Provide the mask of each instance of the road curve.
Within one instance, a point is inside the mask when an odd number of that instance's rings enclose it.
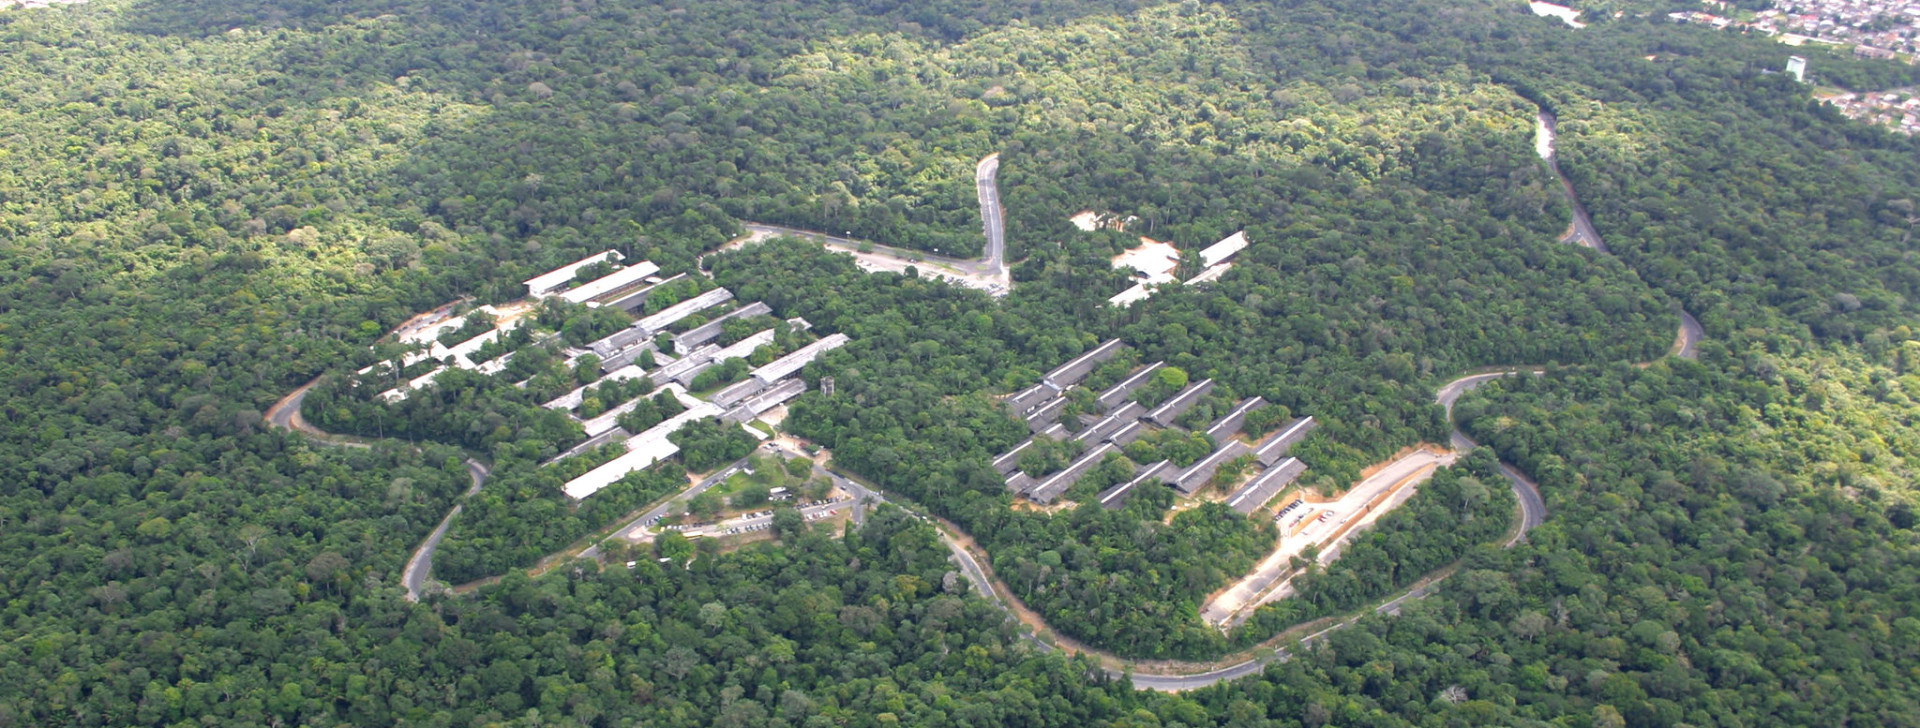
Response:
[[[462,511],[462,505],[456,502],[443,519],[414,552],[402,572],[402,582],[406,592],[406,599],[411,602],[418,602],[425,585],[430,576],[432,555],[457,515]],[[488,467],[470,458],[465,461],[471,483],[470,487],[461,497],[470,497],[478,492],[490,473]]]
[[[1682,309],[1679,313],[1682,319],[1678,343],[1673,355],[1679,358],[1691,360],[1698,359],[1697,344],[1704,336],[1704,329],[1697,319]]]

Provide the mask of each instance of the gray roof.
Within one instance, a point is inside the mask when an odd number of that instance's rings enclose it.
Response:
[[[1035,410],[1025,419],[1029,429],[1038,432],[1057,420],[1068,402],[1065,398],[1057,398]]]
[[[1065,441],[1071,434],[1067,432],[1063,424],[1057,422],[1038,432],[1038,436],[1042,436],[1047,437],[1056,441]]]
[[[637,343],[649,340],[651,336],[650,332],[640,328],[629,326],[609,336],[591,343],[587,346],[593,353],[603,359],[613,355]]]
[[[1146,423],[1139,421],[1135,421],[1120,428],[1109,436],[1107,440],[1118,446],[1125,446],[1135,441],[1147,431]]]
[[[1162,427],[1172,426],[1174,422],[1212,389],[1214,381],[1210,378],[1191,384],[1148,414],[1147,419]]]
[[[1291,447],[1302,439],[1318,425],[1312,416],[1296,419],[1280,429],[1255,449],[1255,458],[1264,465],[1271,467],[1288,453]]]
[[[1098,447],[1090,450],[1077,459],[1065,469],[1046,478],[1029,490],[1026,495],[1032,500],[1042,504],[1050,503],[1068,489],[1109,454],[1117,451],[1111,444],[1103,444]]]
[[[1107,440],[1112,434],[1137,421],[1139,417],[1145,413],[1145,408],[1137,403],[1130,402],[1078,433],[1075,439],[1085,442],[1098,442]]]
[[[630,365],[634,365],[643,352],[656,351],[656,365],[658,361],[657,347],[650,341],[640,345],[630,347],[602,360],[601,367],[603,374],[610,373]]]
[[[675,351],[686,351],[716,339],[723,333],[724,325],[728,320],[770,314],[772,309],[763,302],[755,302],[735,309],[674,337]]]
[[[1005,453],[995,458],[992,464],[995,469],[1003,475],[1007,475],[1016,469],[1019,457],[1022,452],[1033,444],[1034,439],[1030,437]]]
[[[1035,409],[1061,393],[1061,389],[1042,383],[1011,395],[1007,401],[1016,415],[1024,418]]]
[[[720,406],[730,407],[765,389],[768,385],[750,377],[725,388],[714,394],[709,400]]]
[[[1016,471],[1007,477],[1006,483],[1008,490],[1016,494],[1024,494],[1035,485],[1035,480],[1024,472]]]
[[[1049,372],[1043,379],[1062,389],[1082,380],[1100,364],[1110,359],[1125,346],[1118,338],[1105,342]]]
[[[1257,396],[1243,402],[1232,411],[1215,422],[1206,432],[1217,443],[1240,433],[1247,414],[1266,405],[1264,399]]]
[[[1178,468],[1174,467],[1168,459],[1143,467],[1134,478],[1128,481],[1111,487],[1099,495],[1098,499],[1102,507],[1111,510],[1121,508],[1138,485],[1160,477],[1163,472],[1177,472]]]
[[[1174,486],[1186,494],[1191,494],[1207,483],[1213,476],[1220,466],[1233,459],[1250,452],[1250,448],[1237,441],[1231,441],[1183,471]]]
[[[723,415],[722,419],[731,422],[743,423],[752,419],[767,411],[796,397],[808,389],[804,379],[787,380],[772,388],[750,397]]]
[[[657,386],[663,386],[679,377],[684,373],[702,368],[711,364],[714,353],[720,351],[720,347],[709,344],[687,353],[677,361],[659,367],[650,376],[652,382]]]
[[[1098,397],[1098,403],[1105,410],[1111,410],[1125,402],[1132,392],[1147,382],[1160,368],[1164,366],[1164,362],[1155,362],[1119,382],[1101,393]]]
[[[647,286],[622,295],[610,301],[607,305],[631,312],[642,307],[650,294],[659,286],[674,282],[687,277],[687,273],[680,273],[652,285]]]
[[[1225,503],[1230,508],[1244,515],[1249,515],[1269,501],[1306,470],[1306,465],[1296,458],[1288,458],[1274,466],[1268,468],[1256,478],[1229,496]]]
[[[696,295],[638,320],[633,326],[655,333],[663,331],[675,323],[695,313],[720,304],[732,299],[734,294],[724,288],[717,288]]]

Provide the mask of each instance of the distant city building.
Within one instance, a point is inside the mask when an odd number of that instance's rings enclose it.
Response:
[[[1805,83],[1805,74],[1807,67],[1807,60],[1803,57],[1797,56],[1790,56],[1787,63],[1787,72],[1792,75],[1799,83]]]

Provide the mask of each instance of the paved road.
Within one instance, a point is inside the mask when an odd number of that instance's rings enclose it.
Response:
[[[452,521],[462,510],[462,504],[456,503],[438,525],[415,551],[403,570],[402,579],[408,601],[417,602],[431,573],[431,561],[433,553],[448,530]],[[466,464],[471,483],[470,488],[463,494],[463,498],[472,496],[480,490],[490,472],[486,466],[473,459],[466,459]]]
[[[1570,182],[1558,168],[1555,142],[1557,135],[1557,124],[1554,116],[1543,109],[1538,112],[1536,131],[1539,138],[1537,148],[1561,184],[1566,197],[1572,209],[1572,225],[1567,236],[1563,237],[1561,242],[1578,244],[1604,253],[1608,251],[1573,189]]]
[[[1004,221],[997,190],[997,172],[999,165],[998,152],[983,157],[976,167],[976,186],[983,222],[984,232],[987,239],[984,261],[993,275],[1006,275],[1004,231]]]
[[[1502,461],[1500,467],[1522,509],[1521,531],[1505,545],[1511,547],[1524,539],[1526,532],[1544,523],[1548,511],[1535,483]],[[1452,407],[1461,395],[1487,381],[1517,375],[1519,371],[1504,371],[1468,375],[1449,382],[1438,391],[1436,401],[1443,406],[1448,422],[1452,422]],[[1456,427],[1450,433],[1451,448],[1463,454],[1478,445]],[[1528,373],[1538,376],[1545,372],[1531,368]]]
[[[1698,343],[1704,336],[1704,329],[1697,319],[1682,309],[1680,313],[1682,320],[1678,348],[1675,352],[1675,356],[1684,359],[1697,359],[1698,355],[1696,348]]]

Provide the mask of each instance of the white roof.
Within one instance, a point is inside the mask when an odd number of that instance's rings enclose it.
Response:
[[[747,337],[714,353],[711,359],[716,362],[737,358],[745,358],[761,346],[772,343],[775,337],[775,330],[767,329]]]
[[[660,267],[650,261],[641,261],[573,289],[557,294],[564,300],[574,303],[585,303],[598,297],[635,283],[658,272]]]
[[[716,288],[675,304],[635,322],[634,326],[652,333],[656,333],[696,312],[719,304],[731,299],[733,294],[725,288]]]
[[[1248,242],[1243,231],[1229,236],[1200,252],[1203,265],[1210,267],[1220,264],[1248,246]]]
[[[1224,263],[1207,268],[1205,271],[1186,281],[1186,285],[1194,285],[1216,281],[1229,269],[1234,265],[1231,263]]]
[[[628,473],[650,466],[659,461],[677,454],[679,447],[664,439],[635,445],[634,440],[628,440],[630,451],[564,484],[563,489],[568,496],[577,500],[588,497],[625,477]]]
[[[609,256],[615,261],[624,260],[624,256],[615,250],[607,250],[600,253],[588,256],[579,260],[525,281],[530,295],[539,296],[565,286],[576,276],[579,269],[607,260]]]
[[[645,376],[643,371],[638,365],[629,365],[609,373],[593,383],[578,388],[542,405],[544,408],[559,410],[569,410],[579,405],[584,399],[584,393],[587,388],[599,385],[604,382],[625,380],[639,378]]]
[[[1137,284],[1121,293],[1110,297],[1109,303],[1114,306],[1124,308],[1129,307],[1134,303],[1148,298],[1153,294],[1153,290],[1149,289],[1145,283]]]
[[[769,383],[782,379],[796,372],[825,352],[845,345],[851,340],[844,334],[836,333],[809,344],[754,371],[753,376]]]

